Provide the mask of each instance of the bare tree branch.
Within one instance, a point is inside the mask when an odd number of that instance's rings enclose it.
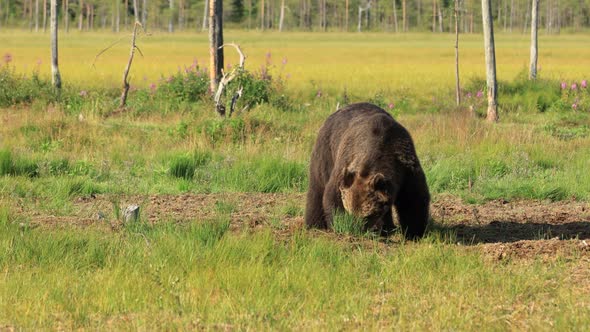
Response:
[[[234,47],[240,56],[240,61],[239,66],[235,68],[229,73],[224,73],[219,83],[214,99],[216,107],[217,112],[221,115],[225,115],[225,110],[224,106],[220,102],[223,92],[227,86],[240,72],[244,70],[245,63],[246,57],[239,46],[234,43],[229,43],[219,46],[220,49],[226,46],[230,46]],[[233,113],[235,105],[237,101],[241,96],[244,88],[240,86],[232,98],[229,115]]]

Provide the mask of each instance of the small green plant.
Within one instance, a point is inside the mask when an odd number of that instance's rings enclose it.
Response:
[[[11,151],[7,150],[0,150],[0,176],[6,175],[19,176],[24,176],[33,177],[37,176],[39,172],[37,163],[29,159],[25,158],[19,158],[14,156]]]
[[[364,234],[364,221],[363,219],[344,212],[338,212],[334,214],[333,223],[333,228],[336,233],[349,235],[356,236],[360,236]]]
[[[208,163],[211,159],[211,153],[207,151],[207,152],[200,151],[196,151],[192,154],[188,155],[181,155],[173,157],[170,162],[170,167],[169,174],[174,177],[183,178],[189,180],[193,178],[198,167],[200,167]]]
[[[198,242],[202,245],[207,246],[212,246],[218,242],[225,235],[229,229],[230,223],[229,217],[220,217],[220,218],[203,222],[195,225],[192,225],[189,233],[195,237]]]

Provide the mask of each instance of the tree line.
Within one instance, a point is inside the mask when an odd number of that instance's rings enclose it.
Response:
[[[225,27],[238,29],[318,31],[455,32],[455,1],[449,0],[223,0],[223,19]],[[57,13],[61,28],[67,31],[74,29],[86,31],[93,30],[111,30],[115,32],[132,29],[134,22],[139,21],[146,30],[167,31],[204,31],[208,29],[208,16],[209,0],[57,0]],[[590,0],[540,0],[538,18],[539,28],[547,33],[573,32],[582,31],[590,26]],[[34,31],[45,31],[49,23],[49,0],[0,0],[0,27],[17,27]],[[525,33],[530,30],[532,0],[491,0],[492,17],[497,32]],[[458,18],[457,29],[462,33],[479,33],[483,32],[481,0],[460,0],[457,5]]]

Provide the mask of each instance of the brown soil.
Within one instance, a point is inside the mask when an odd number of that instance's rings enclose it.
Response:
[[[534,259],[577,258],[588,263],[590,258],[590,204],[576,201],[549,202],[528,200],[510,202],[499,200],[477,205],[467,204],[453,196],[439,196],[432,204],[431,211],[434,222],[432,229],[451,242],[482,253],[493,259]],[[248,229],[270,227],[281,234],[289,234],[303,227],[304,194],[260,194],[225,193],[221,194],[203,194],[124,196],[101,195],[76,199],[68,216],[53,216],[24,207],[13,206],[19,214],[27,216],[32,225],[39,227],[61,227],[68,226],[116,228],[119,222],[115,216],[115,206],[124,207],[132,203],[141,206],[141,217],[149,222],[184,222],[216,219],[220,213],[230,214],[232,229]]]

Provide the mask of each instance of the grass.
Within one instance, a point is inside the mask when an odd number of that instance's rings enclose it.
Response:
[[[345,34],[267,33],[227,31],[226,38],[240,43],[248,56],[246,67],[256,72],[271,51],[271,74],[287,88],[264,103],[230,119],[218,119],[210,102],[150,93],[150,83],[160,84],[181,67],[207,58],[205,34],[152,35],[139,40],[145,58],[137,58],[132,69],[132,90],[127,111],[115,112],[120,74],[129,50],[122,44],[100,57],[94,69],[88,69],[96,53],[121,35],[71,32],[60,36],[60,64],[66,88],[58,100],[44,80],[48,77],[48,60],[35,68],[36,59],[46,56],[46,35],[0,30],[3,52],[14,54],[9,76],[27,74],[15,91],[0,85],[0,99],[9,101],[0,112],[0,326],[28,329],[295,329],[504,330],[589,329],[588,285],[572,279],[580,265],[575,258],[492,262],[476,251],[455,245],[450,235],[435,230],[422,242],[384,243],[362,235],[351,218],[336,219],[337,235],[287,230],[281,219],[303,217],[302,202],[290,202],[272,208],[272,229],[236,230],[230,227],[230,217],[239,212],[237,201],[217,201],[211,220],[137,222],[113,231],[101,222],[84,228],[31,225],[23,210],[54,216],[70,215],[74,201],[102,193],[111,196],[115,219],[121,219],[119,196],[141,194],[264,192],[305,192],[309,154],[323,120],[341,104],[369,100],[386,108],[411,132],[433,196],[450,193],[472,203],[495,199],[590,200],[590,117],[587,90],[560,90],[559,83],[585,80],[581,67],[589,65],[588,35],[541,36],[541,80],[535,85],[522,80],[522,70],[528,58],[527,36],[498,34],[497,41],[501,123],[493,125],[482,122],[483,100],[474,96],[482,89],[483,63],[481,35],[461,36],[461,67],[465,102],[459,109],[453,105],[452,36],[436,34]],[[237,55],[228,51],[228,63],[237,63]],[[178,91],[186,92],[177,76]],[[39,81],[29,79],[33,70]],[[476,115],[466,111],[472,105]]]
[[[298,232],[281,241],[267,230],[253,233],[229,233],[225,221],[177,223],[141,224],[113,233],[97,230],[21,228],[6,210],[0,210],[0,272],[0,322],[18,328],[146,328],[321,329],[345,328],[444,329],[472,330],[477,329],[544,329],[551,324],[552,329],[583,329],[590,324],[588,306],[579,286],[567,280],[573,264],[558,261],[550,264],[509,262],[503,265],[491,264],[477,255],[445,243],[431,236],[420,244],[408,244],[386,249],[369,240],[358,245]]]

